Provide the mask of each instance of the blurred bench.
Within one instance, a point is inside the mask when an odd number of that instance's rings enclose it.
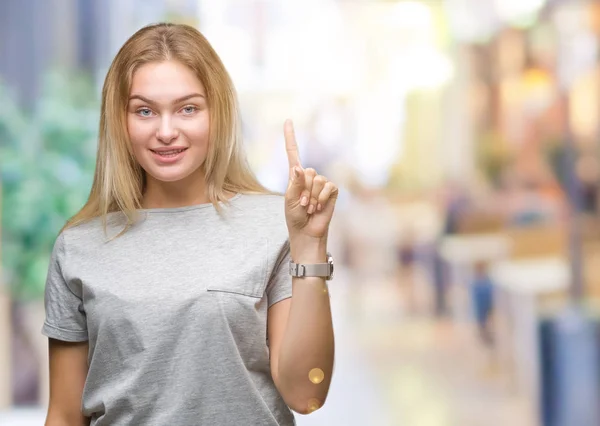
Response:
[[[500,232],[505,228],[505,218],[501,215],[490,212],[476,211],[464,212],[458,221],[457,228],[457,234],[462,235],[484,234],[488,234]]]

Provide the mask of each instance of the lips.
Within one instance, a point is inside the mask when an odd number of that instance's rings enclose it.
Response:
[[[188,148],[181,148],[179,149],[167,149],[169,150],[164,149],[150,150],[154,153],[162,157],[168,158],[170,157],[174,157],[183,152]]]
[[[163,147],[156,149],[149,149],[155,161],[160,165],[168,165],[177,164],[185,157],[185,153],[188,148],[172,147]]]

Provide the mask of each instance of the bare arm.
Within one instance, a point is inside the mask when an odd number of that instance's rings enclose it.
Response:
[[[275,304],[268,310],[268,326],[271,355],[271,369],[275,385],[290,408],[300,414],[308,414],[318,409],[325,403],[333,374],[334,354],[334,337],[330,306],[330,299],[324,279],[315,277],[299,278],[293,277],[293,297]],[[313,250],[308,250],[304,253],[292,252],[292,258],[301,259],[301,263],[320,263],[326,259],[326,251],[324,246]]]
[[[82,415],[81,408],[81,400],[88,369],[87,363],[88,351],[88,342],[74,343],[64,342],[49,338],[50,395],[49,407],[45,426],[76,426],[89,425],[89,418]]]
[[[325,403],[332,378],[334,361],[334,335],[328,290],[324,277],[293,277],[292,282],[292,298],[272,305],[268,312],[269,341],[271,345],[271,368],[274,382],[285,401],[291,409],[301,414],[307,414],[318,409]],[[301,165],[292,123],[287,119],[283,129],[290,170],[288,187],[285,195],[285,216],[289,237],[291,258],[297,263],[313,264],[326,262],[328,232],[338,194],[338,187],[313,169],[304,169]]]

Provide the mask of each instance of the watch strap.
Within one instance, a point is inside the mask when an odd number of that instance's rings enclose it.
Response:
[[[289,262],[290,275],[294,277],[319,277],[328,279],[328,280],[332,278],[333,274],[333,262],[332,258],[330,254],[328,254],[328,263],[306,264],[297,264],[292,261]]]

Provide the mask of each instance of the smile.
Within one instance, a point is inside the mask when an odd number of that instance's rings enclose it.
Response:
[[[169,162],[176,161],[183,156],[183,154],[188,148],[180,148],[182,149],[177,149],[163,150],[165,149],[158,150],[154,150],[150,149],[156,159],[157,159],[161,162]]]
[[[182,149],[174,149],[167,151],[156,151],[152,149],[150,151],[162,157],[174,157],[179,154],[180,154],[188,148],[184,148]]]

